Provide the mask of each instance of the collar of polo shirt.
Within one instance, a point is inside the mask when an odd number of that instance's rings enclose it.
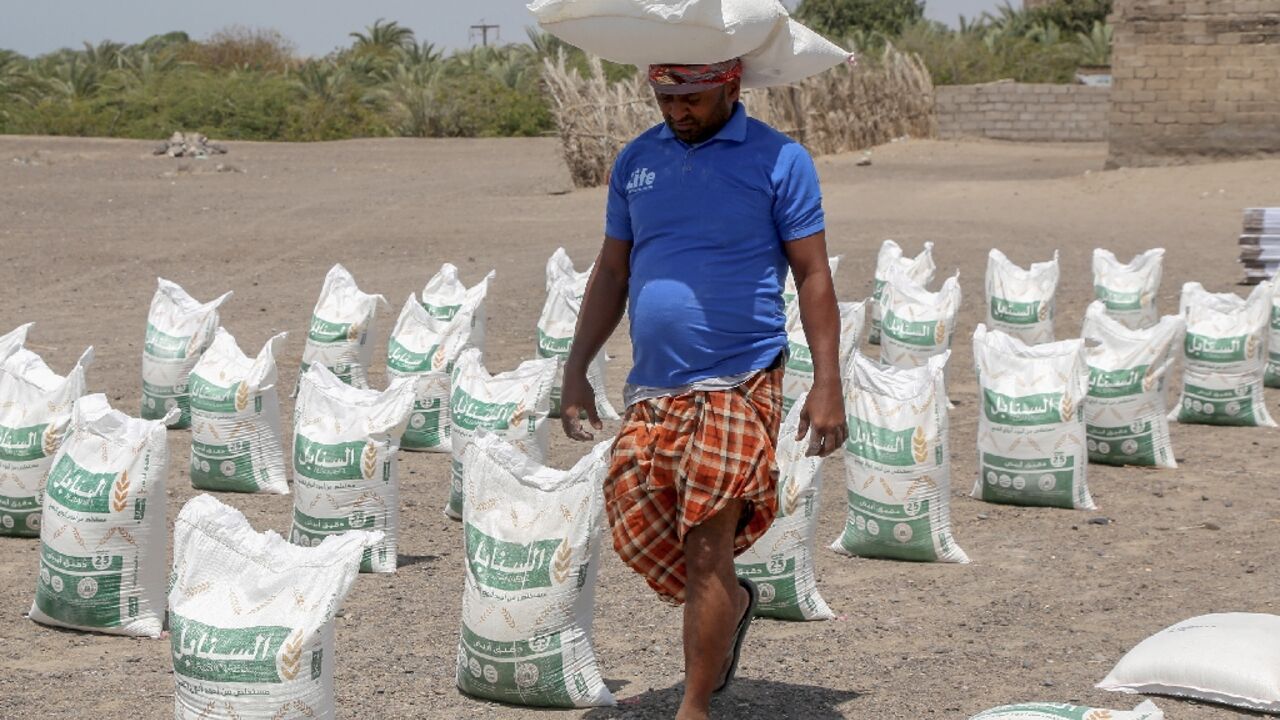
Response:
[[[747,123],[747,115],[744,107],[740,101],[734,103],[734,109],[729,119],[721,129],[711,138],[691,147],[700,147],[718,141],[724,141],[740,143],[746,141]],[[659,136],[664,139],[673,139],[678,140],[671,128],[664,123],[659,131]]]

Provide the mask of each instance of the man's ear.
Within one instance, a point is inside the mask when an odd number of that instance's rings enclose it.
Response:
[[[726,97],[729,103],[737,102],[740,98],[741,90],[741,83],[740,79],[735,79],[728,82],[725,87]]]

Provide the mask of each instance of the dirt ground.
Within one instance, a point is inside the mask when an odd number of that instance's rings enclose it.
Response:
[[[879,241],[892,237],[912,250],[932,239],[941,278],[959,268],[966,297],[952,370],[953,533],[974,561],[964,566],[847,559],[825,548],[844,524],[843,467],[837,458],[825,464],[817,560],[821,591],[840,618],[807,624],[761,621],[753,628],[737,684],[713,705],[722,718],[963,718],[995,704],[1045,699],[1130,709],[1139,699],[1092,689],[1121,655],[1145,636],[1192,615],[1221,611],[1277,612],[1280,512],[1274,466],[1280,430],[1174,426],[1178,471],[1091,467],[1090,478],[1098,513],[990,505],[968,498],[975,471],[976,392],[969,335],[981,316],[986,252],[996,246],[1023,264],[1062,252],[1058,337],[1075,335],[1091,295],[1090,250],[1105,246],[1123,257],[1157,244],[1168,249],[1160,307],[1173,312],[1181,283],[1195,279],[1214,291],[1237,291],[1236,243],[1243,206],[1276,205],[1280,160],[1102,173],[1103,146],[909,141],[878,148],[871,167],[856,167],[858,155],[820,158],[832,252],[845,255],[835,283],[843,300],[868,296]],[[561,244],[585,268],[601,242],[603,191],[571,191],[555,140],[382,140],[303,145],[229,143],[230,155],[206,161],[151,157],[152,144],[127,141],[0,137],[1,330],[35,320],[29,345],[64,372],[87,344],[98,348],[88,383],[126,412],[137,413],[144,320],[157,275],[177,281],[202,300],[233,289],[222,322],[251,353],[276,332],[292,333],[280,359],[282,388],[293,385],[310,313],[327,268],[343,262],[366,290],[384,293],[396,309],[446,261],[457,263],[468,283],[496,268],[489,302],[487,366],[500,372],[533,355],[546,258]],[[401,569],[394,576],[361,575],[339,620],[336,683],[341,718],[671,718],[681,690],[680,612],[659,603],[606,546],[594,630],[603,673],[622,701],[617,709],[548,713],[463,698],[453,686],[463,572],[459,526],[440,514],[448,493],[448,456],[402,453]],[[0,718],[171,718],[174,686],[168,642],[54,631],[25,619],[36,583],[37,541],[0,538]],[[288,529],[290,497],[223,495],[259,528]],[[170,433],[169,518],[194,494],[187,477],[189,433]],[[1231,710],[1160,699],[1171,720],[1241,718]],[[610,391],[617,400],[630,360],[623,332],[611,341]],[[565,468],[587,450],[554,433],[551,460]],[[393,313],[382,314],[376,347],[383,346]],[[383,359],[375,356],[374,383],[383,383]]]

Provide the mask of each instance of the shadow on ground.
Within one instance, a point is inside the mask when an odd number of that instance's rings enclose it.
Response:
[[[853,709],[843,710],[840,706],[861,696],[857,691],[745,678],[740,678],[722,694],[714,697],[711,706],[711,717],[724,719],[768,718],[772,720],[842,720],[853,715]],[[683,684],[678,684],[665,689],[655,689],[633,696],[620,698],[617,707],[592,709],[582,717],[592,720],[668,720],[676,715],[681,700]]]

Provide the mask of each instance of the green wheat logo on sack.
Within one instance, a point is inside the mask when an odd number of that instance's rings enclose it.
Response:
[[[573,337],[553,337],[539,329],[538,334],[538,351],[539,357],[547,358],[556,357],[564,357],[568,355],[571,349]]]
[[[1144,309],[1143,296],[1141,292],[1126,292],[1114,290],[1101,285],[1095,285],[1095,297],[1103,302],[1108,311],[1116,311],[1123,312],[1138,311]]]
[[[1049,317],[1048,306],[1040,301],[1028,302],[1017,302],[993,296],[991,300],[991,316],[993,320],[1013,325],[1032,325],[1046,321]]]
[[[918,322],[910,321],[895,314],[890,310],[886,310],[882,321],[881,330],[882,334],[904,344],[918,347],[932,347],[940,345],[946,340],[946,334],[945,323],[938,321],[928,321]]]
[[[1223,363],[1242,362],[1252,357],[1256,342],[1251,335],[1220,338],[1211,337],[1189,332],[1185,336],[1185,350],[1187,358],[1210,363]]]
[[[895,431],[880,427],[858,418],[850,417],[848,421],[848,439],[846,445],[849,452],[859,457],[886,465],[906,467],[924,463],[928,460],[927,455],[921,456],[927,446],[922,427]]]
[[[508,429],[512,421],[516,419],[518,403],[514,402],[496,403],[487,403],[479,400],[466,393],[462,387],[456,387],[451,400],[452,419],[453,425],[472,431],[477,429],[502,430]]]
[[[1045,393],[1016,397],[1001,394],[989,389],[983,389],[983,406],[986,417],[989,421],[1005,425],[1022,426],[1054,424],[1071,421],[1074,416],[1073,408],[1069,399],[1062,393]]]
[[[314,441],[302,435],[298,435],[295,440],[294,465],[295,471],[315,480],[350,480],[367,479],[372,476],[376,465],[377,447],[371,442],[359,441],[328,444]],[[370,457],[374,458],[375,462],[369,462]]]
[[[442,348],[438,345],[433,346],[424,352],[416,352],[409,350],[393,338],[389,341],[387,362],[388,368],[398,372],[414,374],[446,369],[438,366],[434,358]]]
[[[1149,369],[1149,365],[1140,365],[1135,367],[1117,370],[1107,371],[1092,367],[1090,369],[1090,387],[1089,396],[1093,398],[1112,398],[1125,397],[1140,394],[1149,390],[1147,376]]]
[[[45,424],[15,428],[0,426],[0,462],[20,463],[38,460],[52,454],[49,450],[56,450],[56,435],[48,433],[55,429]]]
[[[144,352],[154,358],[161,359],[182,359],[187,357],[191,336],[180,337],[167,334],[158,329],[154,325],[148,324],[144,344]]]

